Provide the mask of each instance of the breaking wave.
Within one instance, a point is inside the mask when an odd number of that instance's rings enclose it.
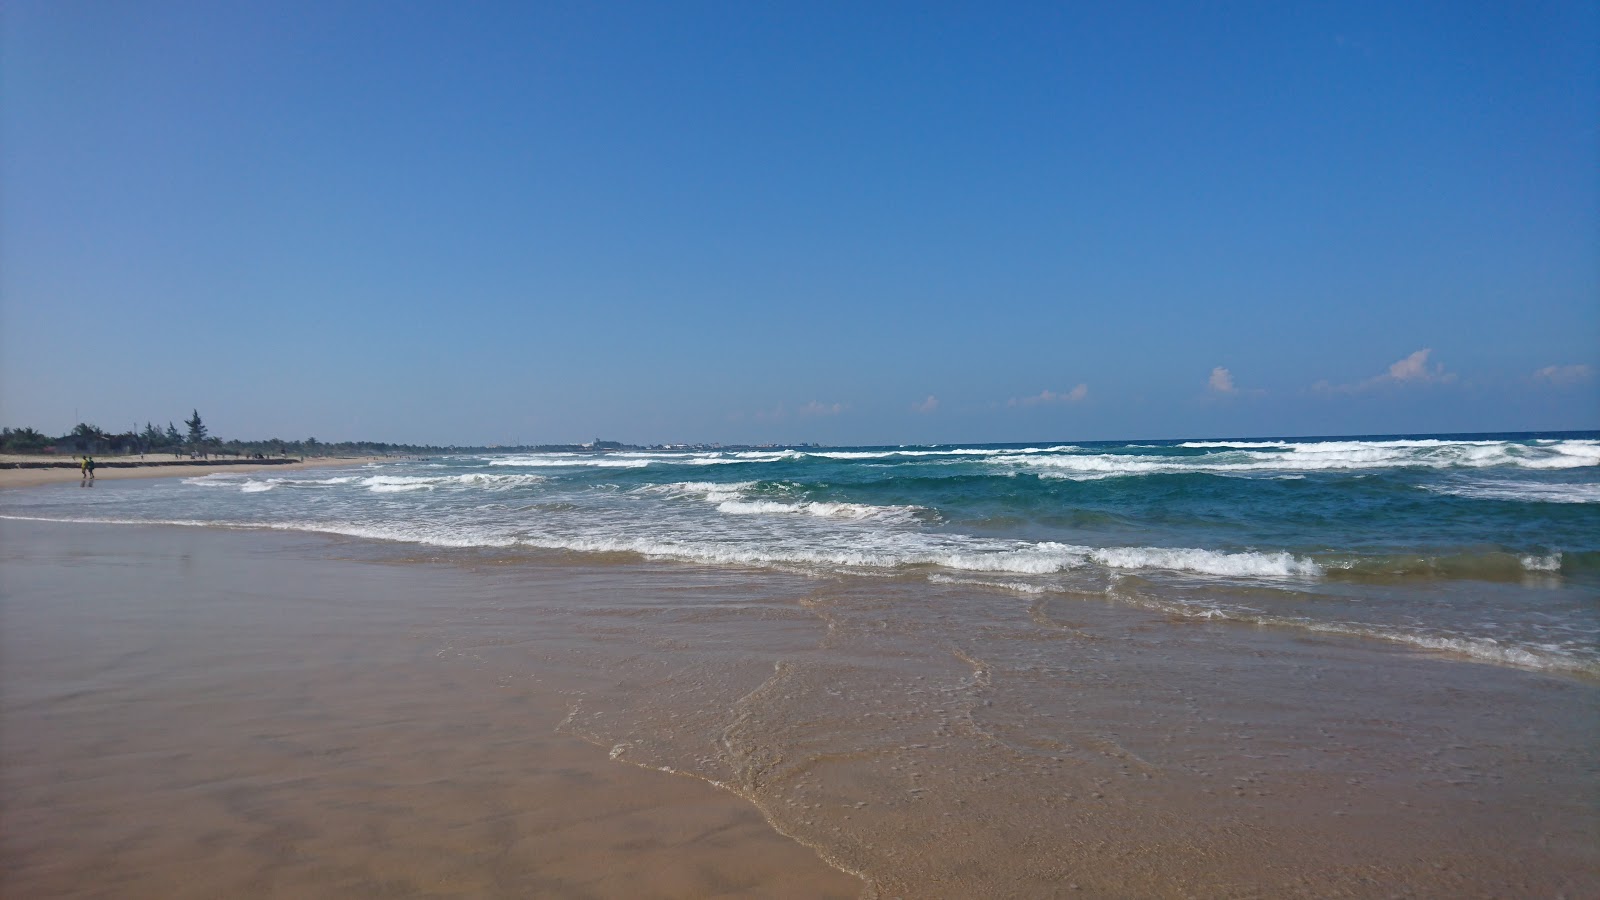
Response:
[[[381,541],[533,554],[617,554],[706,565],[752,566],[829,578],[875,577],[1041,593],[1101,594],[1108,582],[1131,591],[1148,584],[1161,602],[1218,601],[1180,614],[1282,625],[1304,614],[1307,626],[1332,630],[1396,626],[1402,642],[1523,666],[1543,652],[1540,635],[1600,634],[1591,600],[1600,578],[1600,521],[1588,513],[1600,499],[1600,441],[1588,432],[1541,439],[1268,440],[1130,444],[961,445],[582,453],[537,452],[396,462],[361,468],[223,473],[144,482],[107,481],[93,491],[48,487],[0,492],[0,511],[44,520],[308,531]],[[1264,610],[1224,608],[1224,603],[1261,596]],[[1161,473],[1228,477],[1138,478]]]
[[[730,499],[721,501],[716,507],[719,512],[731,515],[797,514],[858,521],[869,520],[904,523],[910,523],[929,516],[929,511],[921,507],[909,506],[875,506],[855,503],[806,501],[794,503],[766,500],[738,500]]]
[[[233,473],[214,473],[209,475],[181,479],[183,484],[204,487],[216,487],[234,489],[244,493],[259,493],[269,491],[281,486],[292,486],[309,487],[348,484],[358,480],[358,476],[342,476],[326,478],[269,477],[265,478],[257,478],[247,474]]]
[[[341,476],[326,478],[271,477],[262,479],[231,473],[217,473],[205,476],[183,479],[182,483],[191,486],[234,489],[242,493],[262,493],[282,487],[322,487],[355,484],[375,493],[396,493],[454,487],[475,487],[493,490],[505,490],[539,483],[546,480],[544,476],[533,474],[504,474],[474,473],[432,476]]]
[[[1426,485],[1425,489],[1439,494],[1477,499],[1572,504],[1600,503],[1600,483],[1556,483],[1500,481],[1480,481],[1475,483]]]
[[[546,480],[545,476],[534,474],[510,474],[468,473],[466,474],[434,476],[372,476],[358,481],[374,493],[392,493],[460,487],[475,487],[501,491],[538,484]]]
[[[1511,441],[1400,440],[1396,441],[1334,441],[1311,443],[1265,442],[1187,442],[1179,447],[1220,451],[1188,456],[1114,453],[1091,453],[1029,456],[1014,454],[991,457],[993,463],[1030,469],[1043,476],[1083,480],[1123,476],[1195,473],[1223,474],[1340,471],[1418,467],[1434,469],[1476,469],[1500,467],[1542,470],[1556,470],[1600,466],[1600,440],[1570,440],[1534,445]]]

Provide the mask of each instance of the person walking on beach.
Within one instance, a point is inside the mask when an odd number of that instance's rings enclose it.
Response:
[[[93,481],[95,477],[95,463],[92,456],[86,456],[84,465],[86,476],[89,481]]]
[[[86,456],[79,459],[81,477],[86,480],[88,476],[88,459]]]

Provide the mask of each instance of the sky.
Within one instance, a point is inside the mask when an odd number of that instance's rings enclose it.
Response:
[[[1600,7],[1591,2],[1089,3],[133,3],[12,0],[0,7],[0,422],[61,434],[81,420],[112,430],[201,416],[219,437],[477,444],[587,441],[865,444],[1600,429]]]

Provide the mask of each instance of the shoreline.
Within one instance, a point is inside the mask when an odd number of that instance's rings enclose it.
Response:
[[[1581,895],[1594,888],[1600,820],[1585,788],[1599,764],[1600,687],[1584,679],[1493,668],[1351,639],[1169,621],[1160,615],[1064,597],[1017,599],[962,587],[829,578],[678,563],[538,560],[318,535],[1,521],[8,574],[5,734],[40,742],[21,768],[7,750],[8,807],[45,820],[64,798],[98,808],[69,787],[93,776],[70,748],[115,745],[193,699],[175,686],[188,683],[288,757],[239,746],[228,722],[174,728],[193,745],[121,754],[119,760],[241,757],[256,769],[222,782],[285,786],[243,804],[283,830],[291,856],[253,859],[259,878],[324,893],[372,883],[326,882],[296,859],[384,860],[383,866],[485,878],[480,843],[451,843],[442,830],[464,828],[493,844],[492,822],[520,822],[501,863],[523,874],[614,872],[598,895],[709,895],[762,845],[750,832],[722,849],[671,840],[680,813],[657,802],[663,782],[722,795],[799,853],[776,870],[810,880],[856,871],[879,896],[1045,895],[1080,889],[1084,896]],[[145,838],[172,853],[140,862],[138,842],[111,862],[156,870],[191,864],[190,817],[163,808],[163,795],[135,793],[116,800],[151,807]],[[641,851],[669,847],[649,865],[685,864],[710,880],[674,893],[633,870]],[[1004,636],[1024,627],[1054,634],[1049,660],[1006,662]],[[617,790],[664,812],[639,819],[592,818],[589,805]],[[137,685],[75,697],[47,680],[78,666],[99,666],[96,683]],[[77,836],[63,819],[48,855],[95,854],[97,835]],[[927,637],[956,611],[983,619],[952,643]],[[19,597],[32,615],[81,618],[39,635],[16,611]],[[479,892],[559,892],[556,886],[516,879]],[[218,825],[214,809],[195,820],[246,837],[262,822]],[[355,783],[394,785],[370,807]],[[390,770],[387,757],[403,746],[404,764],[446,767]],[[142,652],[137,639],[148,632],[174,644]],[[50,730],[89,703],[72,734]],[[375,830],[392,838],[377,850],[362,835]],[[212,895],[240,893],[241,885],[212,884]],[[787,895],[826,894],[816,881]],[[333,815],[334,832],[310,824]]]
[[[223,472],[247,474],[265,471],[292,471],[361,465],[391,461],[391,457],[345,457],[311,458],[282,462],[255,460],[181,460],[163,461],[159,459],[134,460],[128,457],[112,457],[103,462],[97,459],[96,480],[113,479],[181,477]],[[78,465],[63,460],[45,464],[41,461],[17,464],[28,467],[0,467],[0,490],[82,482]],[[18,458],[8,458],[5,462],[13,462]]]

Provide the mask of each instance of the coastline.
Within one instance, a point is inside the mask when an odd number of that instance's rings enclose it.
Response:
[[[1596,887],[1600,824],[1589,790],[1600,763],[1600,686],[1590,680],[1501,669],[1339,637],[1306,638],[1269,628],[1193,625],[1114,605],[881,579],[821,580],[778,572],[548,554],[455,553],[425,546],[251,531],[4,521],[3,787],[9,827],[0,834],[7,894],[73,893],[76,874],[92,868],[134,894],[171,896],[423,892],[677,896],[855,894],[857,871],[877,896],[1190,896],[1584,895]],[[1049,660],[1005,660],[1007,634],[1042,628],[1054,635]],[[981,617],[951,641],[928,628],[960,612]]]
[[[276,462],[220,460],[175,460],[165,463],[155,454],[148,459],[139,460],[128,457],[111,457],[97,461],[96,480],[109,479],[114,480],[140,478],[187,477],[223,472],[242,474],[267,471],[291,471],[360,465],[390,461],[390,457],[349,457],[307,458],[294,462]],[[62,460],[51,460],[55,465],[21,468],[0,468],[0,489],[24,488],[81,481],[79,468]],[[16,462],[24,460],[33,463],[46,462],[40,458],[7,456],[3,462]]]

